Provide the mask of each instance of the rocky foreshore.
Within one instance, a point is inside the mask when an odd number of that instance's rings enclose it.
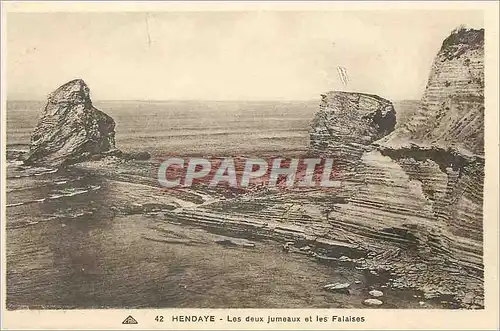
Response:
[[[408,200],[403,200],[389,210],[381,204],[364,205],[361,195],[368,195],[373,202],[373,191],[364,192],[357,181],[347,182],[343,189],[336,194],[319,189],[301,190],[258,190],[229,197],[217,188],[211,188],[201,185],[175,190],[161,190],[152,178],[147,176],[150,167],[148,163],[110,157],[97,161],[91,161],[73,165],[70,169],[98,174],[104,178],[109,191],[118,193],[109,198],[115,213],[126,214],[156,215],[168,223],[200,227],[214,233],[251,240],[269,240],[280,242],[284,247],[284,253],[306,254],[319,262],[365,270],[365,274],[371,283],[393,289],[422,291],[422,300],[445,301],[445,307],[482,308],[482,280],[480,260],[467,267],[456,258],[457,254],[467,254],[467,249],[460,252],[450,248],[450,244],[454,239],[448,234],[433,228],[429,221],[420,216],[412,216],[414,223],[401,221],[409,217],[408,212],[412,207],[420,211],[418,202],[397,183],[386,186],[387,194],[408,195]],[[387,174],[394,176],[394,168],[383,166]],[[463,241],[455,243],[467,247],[468,243]],[[378,156],[391,162],[389,157]]]

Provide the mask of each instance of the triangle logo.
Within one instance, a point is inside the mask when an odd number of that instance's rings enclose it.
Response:
[[[136,320],[130,315],[121,323],[124,324],[138,324],[137,320]]]

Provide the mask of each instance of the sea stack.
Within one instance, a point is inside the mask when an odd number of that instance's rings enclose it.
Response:
[[[57,167],[88,160],[94,156],[105,153],[110,154],[118,151],[115,146],[115,120],[92,105],[89,88],[82,79],[75,79],[62,85],[49,95],[41,117],[31,137],[30,150],[25,160],[25,164],[33,164]]]
[[[335,158],[339,163],[337,167],[348,168],[358,163],[362,155],[371,143],[385,136],[394,130],[396,123],[396,114],[392,102],[376,95],[362,93],[331,91],[323,95],[319,109],[311,123],[309,152],[314,155],[327,155]]]

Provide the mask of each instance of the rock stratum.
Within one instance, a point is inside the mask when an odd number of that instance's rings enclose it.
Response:
[[[115,121],[108,115],[94,107],[90,98],[90,90],[83,80],[77,78],[61,86],[49,95],[41,117],[31,137],[30,150],[25,160],[26,164],[39,164],[53,166],[58,166],[75,163],[90,159],[95,155],[115,151]]]

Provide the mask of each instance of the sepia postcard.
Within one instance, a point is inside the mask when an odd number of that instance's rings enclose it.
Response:
[[[315,2],[132,2],[57,2],[3,1],[1,18],[2,102],[1,153],[2,329],[135,329],[222,330],[255,329],[312,330],[342,329],[499,330],[498,164],[499,8],[498,1],[392,2],[331,1]]]

